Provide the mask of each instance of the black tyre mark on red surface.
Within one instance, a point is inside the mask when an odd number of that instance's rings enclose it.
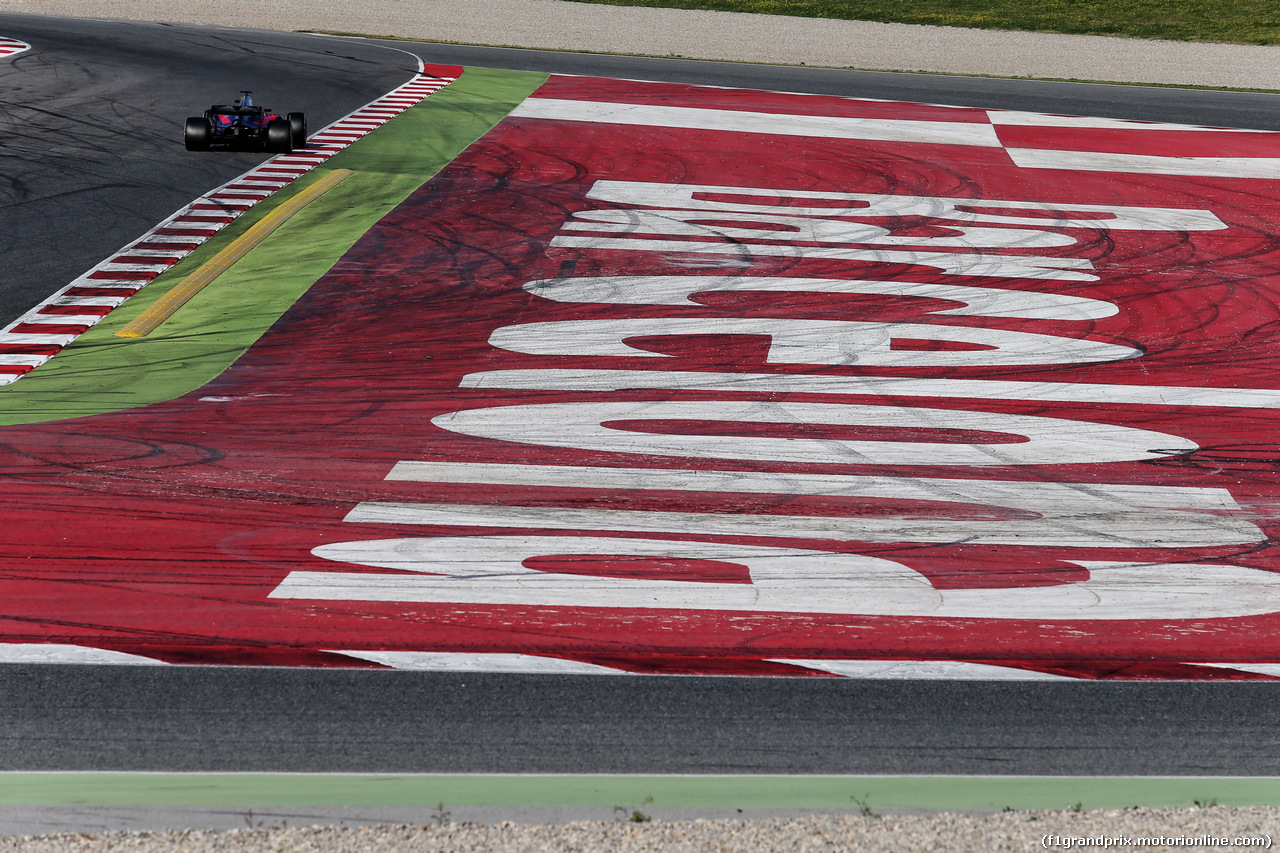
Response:
[[[1134,236],[1083,229],[1069,256],[1090,259],[1105,280],[1086,284],[973,277],[965,284],[1086,295],[1117,301],[1122,313],[1105,321],[1044,323],[952,317],[930,323],[1067,334],[1134,343],[1143,358],[1107,365],[867,369],[769,365],[758,346],[734,346],[719,335],[653,344],[673,356],[656,366],[607,357],[531,356],[497,350],[486,342],[493,329],[514,323],[626,316],[641,321],[673,315],[669,306],[554,304],[519,289],[537,277],[653,274],[652,256],[550,247],[550,242],[595,180],[603,178],[983,199],[1068,192],[1040,174],[1032,180],[991,162],[947,166],[885,146],[814,142],[807,166],[754,140],[711,159],[690,132],[562,128],[551,122],[509,119],[384,220],[222,377],[180,400],[70,424],[0,430],[15,473],[14,528],[0,547],[10,561],[7,582],[26,610],[0,622],[5,637],[55,638],[179,661],[351,665],[318,649],[379,648],[553,654],[638,671],[797,674],[766,657],[933,658],[994,662],[1090,677],[1179,677],[1187,660],[1280,657],[1274,614],[1202,621],[1138,620],[1115,623],[799,614],[762,614],[267,599],[292,570],[333,571],[310,549],[330,543],[439,534],[477,535],[476,528],[345,522],[346,513],[362,501],[684,512],[690,525],[650,538],[811,549],[892,559],[914,569],[940,590],[1042,588],[1082,582],[1089,573],[1072,560],[1235,563],[1272,570],[1277,556],[1270,540],[1216,546],[1120,549],[976,544],[963,534],[938,543],[811,540],[769,535],[731,537],[698,530],[699,513],[845,518],[911,514],[974,522],[1002,517],[994,507],[779,495],[397,482],[383,479],[400,460],[618,466],[965,479],[975,471],[922,462],[888,472],[875,465],[716,462],[483,440],[433,427],[430,419],[452,411],[512,404],[599,400],[601,394],[557,389],[499,391],[458,387],[463,376],[476,371],[557,366],[992,379],[1182,385],[1260,383],[1269,355],[1232,352],[1275,323],[1274,297],[1265,282],[1244,287],[1248,269],[1262,280],[1276,271],[1275,240],[1232,181],[1203,182],[1207,206],[1232,220],[1231,243],[1184,231]],[[1110,422],[1192,438],[1202,449],[1145,462],[1004,467],[981,474],[1009,482],[1117,483],[1230,489],[1247,509],[1278,499],[1270,450],[1255,438],[1275,426],[1272,411],[860,397],[854,401]],[[659,269],[697,275],[731,267],[755,275],[850,276],[850,265],[793,255],[757,259],[742,241],[738,258],[663,257]],[[1086,175],[1070,202],[1188,202],[1186,184],[1156,177],[1120,187]],[[728,298],[677,309],[683,317],[769,316],[779,304]],[[953,280],[939,271],[884,264],[856,266],[857,275],[934,282]],[[673,390],[611,393],[614,401],[716,400],[714,393]],[[837,317],[850,306],[796,298],[785,305],[802,316]],[[94,591],[51,615],[46,602],[76,587]],[[911,317],[864,301],[860,318]],[[482,528],[478,535],[528,532],[515,526]],[[684,571],[719,571],[716,561],[693,562]],[[737,398],[786,401],[790,395],[747,393]],[[1193,670],[1192,677],[1241,677]],[[344,564],[353,575],[377,569]],[[621,545],[635,537],[607,531]],[[1272,534],[1271,515],[1255,518]]]

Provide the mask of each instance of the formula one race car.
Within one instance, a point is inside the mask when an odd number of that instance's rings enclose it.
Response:
[[[308,132],[304,113],[291,113],[283,117],[253,103],[250,91],[242,91],[241,96],[231,105],[213,105],[200,117],[191,117],[186,120],[184,140],[186,149],[193,151],[207,150],[214,145],[224,145],[240,148],[287,152],[305,145]]]

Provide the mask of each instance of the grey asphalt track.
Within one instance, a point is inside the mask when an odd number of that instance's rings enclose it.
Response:
[[[0,770],[111,770],[344,772],[942,774],[1135,775],[1273,775],[1280,764],[1280,688],[1268,683],[1030,683],[879,681],[843,679],[501,675],[381,671],[8,665],[0,669]]]
[[[434,62],[542,72],[554,72],[709,85],[1001,109],[1223,127],[1280,130],[1280,94],[1128,85],[1113,85],[983,77],[972,77],[685,60],[406,42],[401,44]]]
[[[1270,684],[1019,684],[782,679],[504,676],[376,672],[9,665],[0,669],[0,770],[93,769],[530,772],[905,773],[1271,775],[1279,761],[1280,688]],[[296,35],[0,15],[0,32],[38,45],[0,69],[0,319],[16,316],[189,200],[248,168],[259,158],[241,154],[191,155],[179,143],[182,118],[242,88],[253,88],[274,106],[307,111],[314,129],[406,80],[414,64],[396,49],[419,51],[429,61],[1031,110],[1270,129],[1280,128],[1280,96],[785,68],[399,43],[379,44]]]

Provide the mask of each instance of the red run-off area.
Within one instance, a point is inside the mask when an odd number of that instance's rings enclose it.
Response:
[[[375,227],[224,376],[184,398],[118,414],[4,430],[3,637],[12,658],[556,671],[791,675],[1251,679],[1280,677],[1280,552],[1275,545],[1280,480],[1277,137],[1270,134],[725,89],[556,77]]]

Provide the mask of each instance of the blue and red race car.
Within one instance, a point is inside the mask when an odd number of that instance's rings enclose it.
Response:
[[[186,149],[194,151],[207,150],[216,144],[240,148],[287,152],[305,145],[307,134],[305,114],[297,112],[282,116],[252,102],[252,92],[244,90],[232,105],[213,105],[200,117],[189,117],[186,121],[184,139]]]

